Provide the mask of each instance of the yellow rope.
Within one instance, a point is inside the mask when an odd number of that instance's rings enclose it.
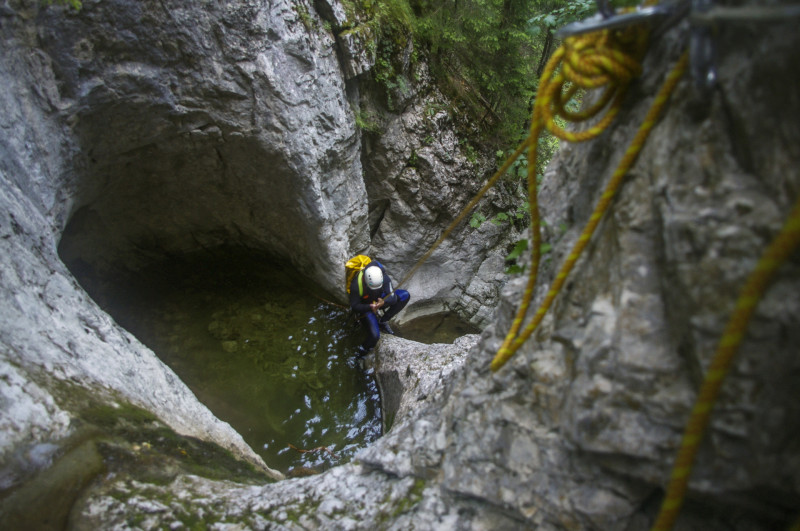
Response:
[[[652,528],[653,531],[665,531],[671,529],[684,499],[693,462],[699,445],[709,422],[710,414],[721,386],[730,368],[732,360],[741,342],[750,319],[769,282],[778,268],[800,244],[800,198],[799,198],[783,228],[764,252],[740,293],[733,313],[730,318],[705,377],[684,432],[680,449],[672,469],[670,482],[657,519]]]
[[[623,31],[605,32],[567,39],[556,51],[548,63],[540,79],[545,80],[557,75],[557,81],[548,84],[548,93],[537,97],[537,101],[546,101],[547,105],[535,106],[531,127],[531,133],[465,207],[428,250],[413,266],[396,287],[400,287],[407,282],[476,205],[481,198],[488,192],[527,148],[533,146],[528,152],[528,170],[529,196],[534,195],[531,205],[533,227],[534,221],[536,175],[535,171],[536,153],[535,147],[544,123],[553,134],[562,139],[575,142],[591,139],[599,135],[615,117],[628,83],[640,70],[638,63],[645,50],[646,32],[640,28],[631,28]],[[599,101],[589,109],[581,112],[570,112],[564,107],[580,88],[593,88],[607,83],[608,88]],[[607,106],[610,110],[601,122],[584,132],[569,132],[559,127],[555,122],[555,115],[573,122],[586,121],[594,117]],[[555,72],[562,58],[564,66],[573,74],[570,80],[574,85],[566,88],[566,94],[561,94],[560,87],[565,84],[564,75]],[[540,239],[540,235],[534,234],[535,243]],[[534,245],[533,249],[537,254],[539,245]],[[544,85],[540,81],[540,95]],[[538,217],[535,224],[538,234]],[[607,105],[613,100],[612,106]],[[613,78],[616,82],[610,83]]]
[[[606,187],[589,220],[530,323],[519,333],[533,297],[541,254],[541,234],[538,204],[536,170],[538,138],[545,128],[562,140],[579,143],[597,137],[616,118],[630,81],[640,74],[640,61],[646,48],[647,32],[643,28],[634,26],[621,30],[609,30],[566,39],[549,60],[542,75],[532,117],[529,135],[403,279],[398,286],[406,282],[431,255],[521,154],[528,148],[528,198],[530,207],[532,239],[531,252],[531,267],[521,304],[503,343],[491,364],[492,371],[499,370],[525,342],[539,325],[589,241],[638,155],[674,89],[688,66],[688,53],[684,53],[666,78],[637,132]],[[653,531],[664,531],[672,528],[685,496],[692,464],[708,423],[713,405],[756,305],[774,272],[800,242],[800,198],[782,231],[767,249],[743,289],[707,374],[687,425],[671,476],[671,480]],[[606,87],[599,100],[586,110],[574,112],[567,109],[570,100],[581,90],[601,88]],[[567,131],[558,125],[556,117],[571,122],[597,121],[581,132]],[[800,519],[791,529],[800,531]]]
[[[540,94],[535,104],[530,137],[536,139],[544,126],[560,138],[569,141],[583,141],[598,136],[617,114],[624,92],[633,76],[638,75],[638,59],[644,46],[641,32],[622,41],[637,54],[622,54],[623,47],[611,41],[610,35],[617,32],[604,32],[598,35],[593,34],[595,44],[614,47],[609,50],[592,48],[586,37],[574,44],[570,38],[565,41],[564,49],[555,53],[542,76]],[[685,52],[665,81],[640,127],[608,184],[578,241],[557,275],[547,295],[532,320],[521,334],[519,332],[533,296],[540,257],[540,233],[535,175],[529,175],[529,202],[531,206],[531,227],[533,242],[531,253],[531,269],[520,307],[506,337],[491,364],[491,369],[495,371],[502,367],[539,325],[610,204],[624,177],[630,169],[678,81],[685,71],[689,56]],[[601,76],[597,71],[607,73],[606,80],[613,84],[607,89],[600,101],[612,101],[609,110],[594,126],[580,133],[567,132],[555,124],[554,113],[564,117],[563,107],[564,103],[559,97],[567,80],[565,70],[575,74],[569,81],[576,85],[584,80],[590,88]],[[529,151],[529,172],[535,172],[535,149]],[[599,54],[602,59],[587,60],[584,55]],[[561,59],[565,61],[561,72],[555,73]],[[593,116],[586,113],[579,118],[587,119]],[[566,88],[567,94],[573,93],[573,88]],[[600,107],[596,105],[592,109],[599,112]]]
[[[541,250],[541,235],[538,205],[536,170],[538,138],[545,128],[562,140],[579,143],[597,137],[615,119],[630,81],[640,74],[640,61],[646,48],[647,30],[633,26],[622,30],[609,30],[566,39],[549,60],[542,75],[532,117],[529,135],[401,281],[398,287],[406,282],[432,254],[524,151],[528,149],[528,197],[530,208],[532,240],[531,251],[531,267],[521,304],[503,343],[491,363],[491,370],[498,371],[526,341],[539,325],[592,236],[640,151],[688,64],[688,53],[684,53],[666,78],[637,132],[608,183],[589,220],[534,316],[521,334],[519,332],[530,305],[536,284]],[[693,462],[709,421],[711,411],[756,306],[774,273],[800,243],[800,200],[799,198],[782,230],[765,251],[741,292],[698,395],[684,433],[662,506],[652,531],[671,530],[685,498]],[[566,106],[580,90],[601,88],[606,89],[596,103],[582,111],[570,111]],[[581,132],[568,131],[557,125],[556,116],[568,122],[596,121],[592,126]],[[800,531],[800,519],[791,526],[791,531]],[[647,0],[645,6],[656,2]]]
[[[529,144],[529,140],[527,137],[502,166],[479,191],[436,241],[423,256],[415,264],[412,268],[394,288],[397,289],[410,279],[416,272],[419,268],[433,253],[472,209],[473,209],[478,202],[506,172]]]

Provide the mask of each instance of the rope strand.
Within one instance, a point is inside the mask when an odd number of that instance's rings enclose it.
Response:
[[[777,270],[800,244],[800,197],[795,204],[791,213],[780,232],[765,250],[741,291],[732,314],[721,338],[716,352],[708,369],[684,432],[680,448],[672,469],[670,482],[657,519],[651,531],[666,531],[672,528],[685,496],[692,467],[699,445],[703,438],[709,422],[711,412],[722,384],[730,369],[733,359],[743,338],[751,317],[768,284]]]
[[[530,143],[530,136],[522,142],[511,156],[506,161],[503,165],[489,180],[473,198],[462,211],[445,230],[442,234],[423,256],[415,264],[412,268],[395,287],[399,288],[413,276],[419,268],[433,253],[475,206],[478,202],[494,185],[507,171],[518,157],[523,153]]]
[[[528,325],[520,332],[535,291],[541,254],[541,231],[539,215],[536,172],[538,139],[545,128],[562,141],[581,142],[596,138],[616,118],[629,85],[641,72],[640,62],[646,48],[648,32],[639,25],[621,30],[609,30],[567,38],[549,60],[542,75],[532,115],[529,135],[406,275],[398,286],[404,284],[434,252],[486,193],[528,148],[528,199],[530,207],[532,243],[530,253],[531,267],[520,305],[502,345],[490,365],[492,371],[498,371],[529,338],[542,321],[607,211],[688,65],[688,52],[684,53],[666,77],[649,110],[603,192],[580,236],[556,276],[544,299]],[[784,227],[765,251],[741,292],[709,368],[683,435],[680,449],[674,464],[666,494],[652,531],[666,531],[672,528],[686,494],[693,462],[708,425],[713,406],[757,304],[777,269],[800,244],[800,199],[798,199]],[[587,109],[574,111],[567,108],[579,91],[606,87],[599,99]],[[583,131],[568,131],[558,124],[559,120],[577,123],[595,119],[594,124]],[[791,529],[800,531],[800,519]],[[646,6],[655,3],[647,0]]]
[[[607,211],[688,65],[688,52],[684,53],[666,77],[649,110],[603,192],[580,236],[562,265],[545,297],[528,325],[520,332],[533,298],[541,256],[541,232],[538,203],[536,169],[538,139],[545,128],[560,139],[571,142],[583,142],[599,136],[617,116],[629,84],[641,71],[640,62],[646,48],[648,32],[639,25],[621,30],[609,30],[567,38],[549,60],[542,75],[532,115],[529,135],[491,178],[397,286],[404,284],[434,252],[486,193],[528,148],[528,198],[530,209],[532,242],[530,253],[531,266],[521,302],[507,335],[490,365],[492,371],[498,371],[529,338],[542,321]],[[702,385],[685,430],[663,502],[651,531],[666,531],[672,528],[685,498],[692,467],[698,447],[704,436],[715,401],[758,302],[778,268],[800,244],[800,199],[798,199],[784,227],[765,251],[742,290]],[[606,87],[599,99],[587,109],[576,111],[567,108],[579,91]],[[558,124],[560,120],[576,123],[594,120],[594,124],[582,131],[568,131]],[[800,519],[791,529],[800,531]]]
[[[531,251],[531,270],[520,307],[506,337],[491,364],[491,370],[496,371],[502,367],[530,336],[539,325],[594,232],[597,226],[610,205],[625,176],[635,161],[644,143],[655,124],[672,92],[688,66],[688,54],[685,52],[666,79],[645,118],[616,170],[612,176],[580,237],[555,279],[544,300],[531,321],[520,335],[519,331],[528,311],[532,299],[539,262],[539,244],[540,225],[536,208],[536,220],[533,215],[536,201],[535,179],[529,179],[529,191],[532,216],[531,229],[534,241]],[[580,135],[561,130],[565,137],[570,140],[590,138],[599,135],[607,123],[610,115],[613,117],[618,111],[624,88],[618,88],[614,105],[598,124]],[[540,103],[538,99],[534,112],[533,125],[540,132],[541,124],[537,122],[537,109],[551,109],[552,95],[560,91],[564,81],[560,74],[552,77],[552,84],[559,84],[554,90],[549,84]],[[538,131],[532,131],[531,136],[538,135]],[[529,170],[536,167],[529,162]],[[560,60],[559,56],[554,56],[554,61]],[[629,80],[623,80],[626,87]],[[554,66],[550,71],[556,71]]]

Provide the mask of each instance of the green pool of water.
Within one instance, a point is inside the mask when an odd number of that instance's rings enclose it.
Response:
[[[252,253],[226,250],[186,257],[182,261],[162,264],[104,294],[108,313],[151,348],[219,418],[231,424],[269,466],[293,475],[317,472],[349,460],[354,453],[380,436],[381,424],[378,392],[371,371],[362,369],[354,352],[363,335],[348,319],[347,309],[320,300],[305,290],[308,284],[266,257]]]
[[[449,344],[458,338],[468,334],[480,334],[480,329],[461,319],[456,315],[448,312],[444,312],[416,318],[395,327],[395,332],[401,337],[427,344],[440,343]]]

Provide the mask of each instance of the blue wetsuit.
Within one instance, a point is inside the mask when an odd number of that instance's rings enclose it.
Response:
[[[410,299],[410,294],[405,290],[397,289],[392,294],[392,283],[384,266],[376,261],[372,261],[368,267],[375,265],[381,268],[383,275],[383,285],[378,289],[369,289],[362,271],[354,276],[350,286],[350,305],[353,310],[362,316],[362,321],[368,333],[367,340],[361,345],[361,350],[365,352],[373,348],[380,338],[380,324],[386,323],[404,308]],[[379,318],[369,306],[380,298],[384,300],[384,315]]]

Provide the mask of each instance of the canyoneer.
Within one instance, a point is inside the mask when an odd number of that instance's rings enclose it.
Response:
[[[388,322],[405,307],[411,297],[408,291],[400,289],[394,290],[388,273],[383,265],[363,255],[350,259],[346,267],[350,272],[347,285],[349,294],[350,306],[359,317],[360,321],[367,332],[367,337],[358,350],[359,356],[364,356],[375,346],[379,339],[381,332],[394,334]]]

